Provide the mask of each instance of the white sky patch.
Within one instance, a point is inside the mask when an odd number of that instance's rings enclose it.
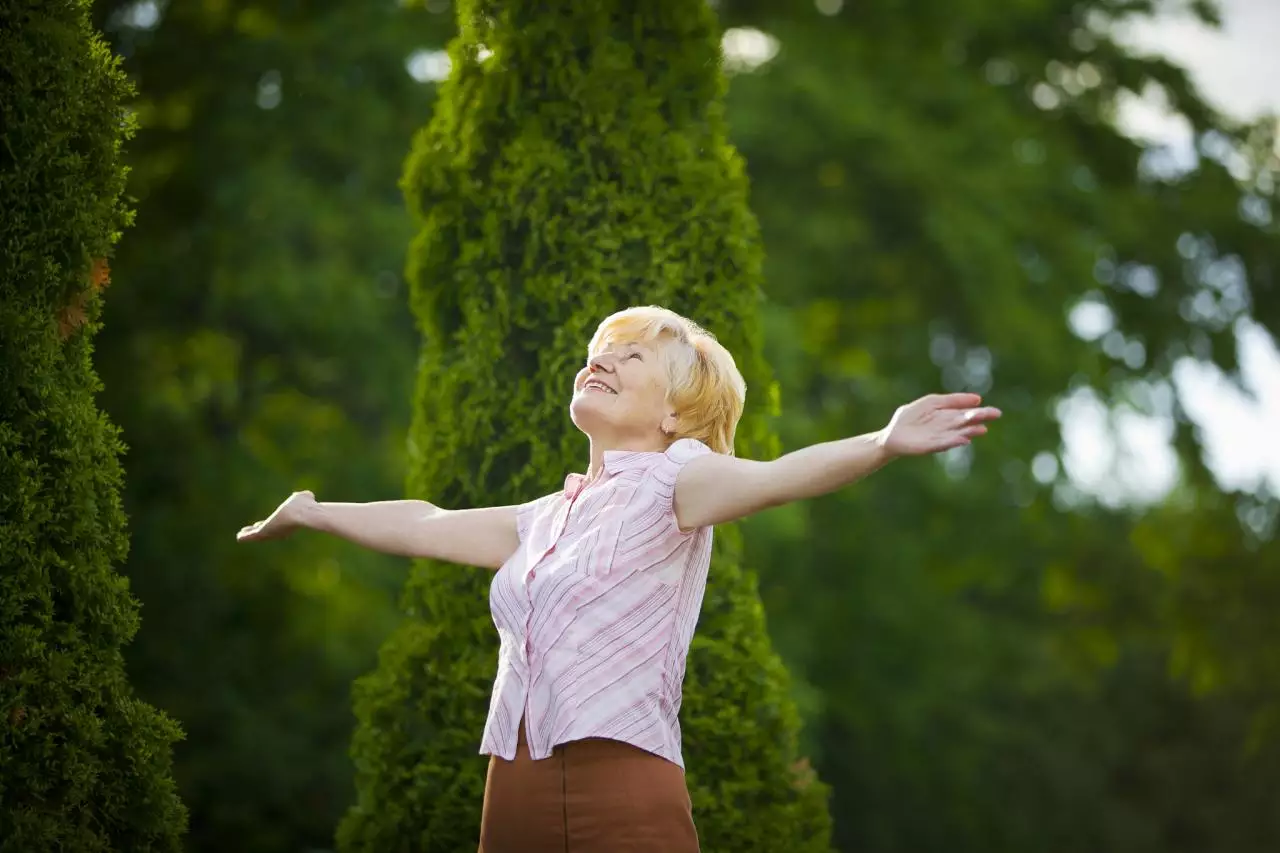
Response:
[[[1248,118],[1280,110],[1280,52],[1275,49],[1280,42],[1280,3],[1275,0],[1218,0],[1224,25],[1218,30],[1206,28],[1186,14],[1167,15],[1151,20],[1130,22],[1116,31],[1122,42],[1143,51],[1167,55],[1187,68],[1200,91],[1227,114],[1239,118]]]
[[[1073,485],[1109,506],[1116,507],[1127,504],[1146,504],[1161,500],[1176,483],[1178,466],[1171,444],[1174,423],[1166,417],[1144,415],[1130,409],[1108,409],[1092,391],[1086,389],[1069,394],[1060,401],[1057,414],[1061,423],[1065,447],[1062,464]]]
[[[417,81],[422,83],[433,82],[440,82],[448,78],[452,67],[452,61],[446,50],[438,49],[422,49],[411,54],[406,61],[406,67],[409,74]]]
[[[127,25],[136,29],[149,30],[154,28],[158,25],[161,15],[160,7],[155,0],[142,0],[128,7],[125,13],[125,21]]]
[[[1223,489],[1251,491],[1264,487],[1280,496],[1280,355],[1270,334],[1256,323],[1242,319],[1236,326],[1243,389],[1230,382],[1217,367],[1186,358],[1176,365],[1174,377],[1188,413],[1201,428],[1206,460],[1219,484]]]
[[[729,73],[752,71],[771,60],[777,55],[780,42],[774,37],[756,28],[736,27],[727,29],[722,36],[722,50],[725,71]]]

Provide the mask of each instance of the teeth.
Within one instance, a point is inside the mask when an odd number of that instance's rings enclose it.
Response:
[[[593,388],[612,394],[616,394],[616,392],[612,389],[598,382],[593,381],[586,384],[585,388]]]

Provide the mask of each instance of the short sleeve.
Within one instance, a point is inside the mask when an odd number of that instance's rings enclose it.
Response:
[[[676,441],[667,448],[665,455],[669,463],[674,466],[676,474],[689,461],[696,457],[715,452],[704,443],[696,439],[684,438]]]
[[[520,542],[524,543],[537,520],[547,509],[557,496],[555,492],[517,506],[516,513],[517,534]]]
[[[686,438],[678,440],[667,448],[656,481],[657,497],[667,518],[670,530],[681,537],[692,535],[697,529],[686,531],[680,530],[675,514],[674,500],[676,483],[680,472],[687,463],[697,457],[713,453],[712,449],[699,440]]]

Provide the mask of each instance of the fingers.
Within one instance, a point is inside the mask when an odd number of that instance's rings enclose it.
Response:
[[[952,433],[950,438],[944,444],[942,449],[947,450],[957,447],[970,445],[973,439],[986,434],[988,430],[985,426],[973,426],[960,429]]]
[[[983,423],[975,421],[990,420],[999,416],[998,410],[975,409],[959,413],[961,417],[961,423],[946,432],[939,450],[948,450],[964,446],[970,445],[973,439],[987,434],[989,428]]]
[[[259,522],[254,524],[243,527],[237,534],[237,540],[243,540],[253,538],[261,529],[263,525],[263,522]]]
[[[961,411],[961,416],[964,423],[983,423],[992,421],[1002,416],[1002,412],[997,408],[993,407],[978,407],[976,408],[968,408]]]
[[[938,408],[947,409],[966,409],[978,407],[982,402],[981,396],[975,393],[965,392],[956,392],[947,394],[933,395],[933,400]]]

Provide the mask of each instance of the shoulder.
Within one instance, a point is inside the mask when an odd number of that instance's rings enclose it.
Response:
[[[662,495],[672,521],[673,527],[681,536],[686,536],[702,525],[691,525],[682,523],[679,494],[681,490],[688,491],[684,484],[688,479],[692,469],[698,469],[711,460],[722,457],[703,442],[695,439],[685,438],[673,442],[662,455],[661,474],[658,479],[662,481]]]
[[[712,449],[700,440],[689,438],[683,438],[672,443],[663,454],[668,462],[681,466],[693,459],[701,456],[715,453]]]
[[[517,506],[516,512],[517,533],[519,538],[522,542],[529,533],[531,529],[540,519],[552,514],[563,500],[563,492],[556,491],[542,496]]]
[[[538,512],[554,506],[561,502],[564,498],[563,492],[558,490],[533,499],[520,506],[521,510],[537,513]]]
[[[667,493],[669,497],[684,469],[693,460],[701,457],[717,455],[706,445],[695,439],[679,439],[667,447],[664,451],[647,454],[649,460],[646,465],[656,488]]]

